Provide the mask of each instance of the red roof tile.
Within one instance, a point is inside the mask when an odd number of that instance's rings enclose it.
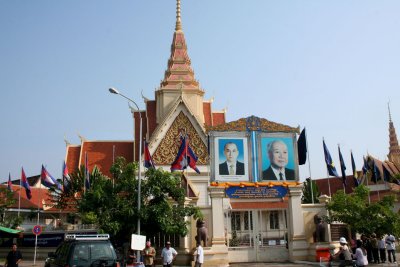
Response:
[[[124,157],[130,163],[133,159],[133,142],[131,141],[84,141],[82,145],[81,153],[80,158],[80,165],[85,165],[85,152],[88,156],[88,165],[90,173],[96,165],[104,175],[111,177],[110,169],[113,162],[113,155],[114,159],[120,156]]]
[[[212,126],[215,126],[225,124],[226,120],[225,122],[225,112],[213,112],[212,115]]]
[[[148,132],[149,136],[151,136],[156,128],[157,127],[156,116],[156,101],[152,100],[153,101],[147,101],[146,104],[146,112],[147,124]]]
[[[68,170],[70,173],[77,171],[79,168],[79,163],[81,147],[80,145],[76,145],[72,146],[73,145],[68,145],[67,148],[66,162]]]
[[[211,102],[203,102],[203,110],[205,125],[207,126],[211,126],[212,124],[211,107]]]

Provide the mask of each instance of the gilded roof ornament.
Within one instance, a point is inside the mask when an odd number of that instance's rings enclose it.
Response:
[[[206,127],[206,132],[215,131],[253,131],[276,132],[287,132],[300,133],[300,127],[293,127],[286,125],[270,121],[266,119],[253,116],[246,118],[242,118],[236,121],[231,122],[220,125],[214,126],[210,126]]]
[[[176,9],[176,25],[175,30],[177,31],[181,31],[182,29],[181,21],[180,6],[180,0],[177,0]]]

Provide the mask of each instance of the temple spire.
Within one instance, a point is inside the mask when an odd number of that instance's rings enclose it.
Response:
[[[181,19],[180,2],[180,0],[177,0],[176,9],[176,24],[175,31],[180,31],[182,30]]]
[[[388,102],[389,122],[389,150],[388,159],[395,164],[397,168],[400,168],[400,147],[398,141],[397,136],[393,122],[391,117],[390,106]]]

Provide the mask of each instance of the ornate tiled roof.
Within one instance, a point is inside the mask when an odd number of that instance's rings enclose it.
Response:
[[[207,132],[214,131],[245,131],[249,130],[254,131],[277,132],[286,132],[299,133],[300,131],[299,127],[291,127],[286,125],[273,122],[263,118],[259,118],[255,116],[251,116],[246,118],[242,118],[236,121],[226,123],[221,125],[210,127],[206,127]]]

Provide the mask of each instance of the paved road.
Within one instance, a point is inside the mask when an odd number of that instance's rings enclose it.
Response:
[[[299,261],[298,262],[290,263],[234,263],[229,265],[232,267],[264,267],[268,266],[269,267],[273,266],[276,267],[289,267],[310,266],[320,266],[319,263],[315,262]],[[40,261],[36,261],[36,265],[33,264],[33,261],[23,261],[20,265],[19,263],[19,267],[30,267],[34,266],[43,267],[44,265],[44,261],[42,260],[38,260]],[[380,267],[391,267],[400,266],[396,263],[397,264],[384,263],[386,264],[369,264],[368,267],[373,267],[371,266]],[[188,266],[173,266],[176,267],[190,267]],[[397,255],[400,256],[399,252]],[[2,266],[1,263],[0,266]]]

